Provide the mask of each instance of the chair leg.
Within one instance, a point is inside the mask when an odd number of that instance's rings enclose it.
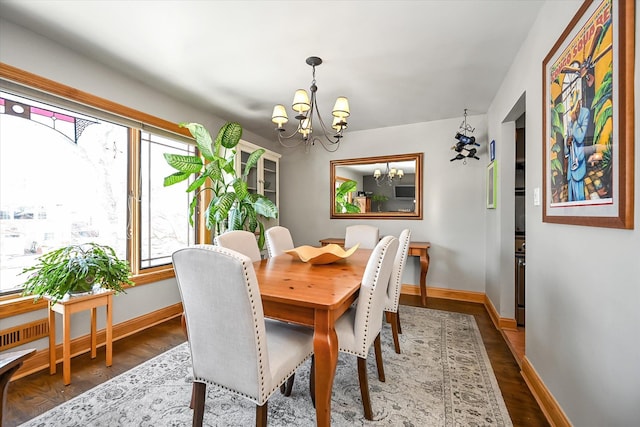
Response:
[[[385,378],[381,346],[380,334],[379,333],[374,341],[374,349],[378,373],[378,377],[381,382],[385,382]]]
[[[399,339],[399,320],[398,313],[389,312],[391,313],[389,313],[391,320],[391,324],[393,339],[394,341],[395,351],[398,355],[399,354],[401,353]]]
[[[262,406],[256,405],[256,427],[267,427],[268,402],[265,402]]]
[[[201,427],[203,424],[203,419],[205,403],[206,393],[206,384],[199,382],[194,382],[192,392],[192,405],[194,410],[193,419],[193,427]]]
[[[281,393],[287,397],[289,397],[291,394],[295,379],[295,373],[288,378],[286,382],[281,385],[280,389]]]
[[[186,318],[184,312],[183,312],[181,316],[181,324],[182,330],[184,334],[188,341],[188,335],[187,331]]]
[[[192,386],[192,394],[190,404],[190,409],[194,409],[195,405],[196,393],[196,382],[194,382]]]
[[[367,374],[367,364],[365,359],[359,357],[357,358],[358,366],[358,372],[361,394],[365,417],[368,420],[373,420],[372,410],[371,405],[369,393]]]
[[[310,394],[312,401],[314,409],[315,407],[315,355],[312,355],[311,362],[310,375],[310,379],[309,383],[310,387]]]
[[[401,334],[402,334],[402,330],[401,326],[399,310],[399,306],[398,306],[395,317],[396,317],[397,321],[398,329],[398,333]]]

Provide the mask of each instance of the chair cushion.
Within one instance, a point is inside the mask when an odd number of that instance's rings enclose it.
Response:
[[[367,225],[355,225],[346,227],[345,238],[345,250],[360,242],[360,248],[369,249],[373,249],[378,244],[379,238],[379,231],[378,227]]]
[[[287,228],[280,226],[275,226],[266,230],[265,235],[269,257],[273,257],[285,253],[283,252],[294,248],[293,241],[290,232]]]
[[[270,381],[264,385],[269,388],[268,396],[290,377],[301,364],[313,354],[313,330],[305,327],[291,324],[275,320],[265,319],[265,324],[267,340],[267,348],[269,355]]]

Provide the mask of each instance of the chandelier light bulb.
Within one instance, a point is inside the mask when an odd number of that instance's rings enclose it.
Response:
[[[282,125],[287,123],[288,121],[288,117],[284,105],[279,104],[279,105],[274,106],[272,117],[272,122],[278,125],[278,128],[282,128]]]
[[[334,117],[347,118],[350,114],[349,105],[347,97],[337,97],[332,113]]]
[[[308,94],[304,89],[299,89],[295,91],[292,107],[293,110],[301,114],[309,110],[311,107]]]

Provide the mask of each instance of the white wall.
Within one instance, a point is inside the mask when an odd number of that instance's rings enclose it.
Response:
[[[526,356],[573,424],[577,426],[624,426],[637,425],[640,413],[640,344],[638,329],[640,322],[640,205],[640,155],[635,142],[635,230],[623,230],[542,223],[542,206],[533,205],[533,188],[542,188],[542,61],[582,3],[577,1],[547,1],[505,79],[487,115],[489,139],[496,138],[498,159],[501,165],[513,165],[513,152],[504,129],[510,125],[503,123],[520,97],[526,92],[526,233],[527,255],[526,279]],[[512,225],[501,221],[505,215],[514,211],[508,208],[487,217],[487,230],[510,234]],[[638,80],[639,58],[636,47],[635,106],[635,141],[638,141]],[[491,299],[504,290],[492,288],[506,285],[510,279],[503,274],[490,280]],[[509,187],[505,177],[514,173],[503,168],[499,184]],[[498,242],[498,251],[505,252],[504,244]],[[636,46],[640,45],[637,29]],[[636,8],[636,23],[640,15]]]
[[[468,123],[476,128],[474,134],[482,146],[481,160],[469,159],[465,166],[461,161],[449,162],[455,153],[451,149],[461,122],[464,105],[460,105],[461,118],[360,132],[347,132],[338,151],[330,154],[317,145],[306,152],[302,149],[285,150],[281,162],[281,209],[280,224],[290,228],[296,245],[307,244],[318,244],[318,240],[325,237],[343,237],[346,226],[361,222],[378,226],[382,235],[389,234],[398,235],[403,228],[410,228],[414,241],[430,241],[432,245],[430,252],[431,262],[427,278],[427,286],[483,292],[485,288],[484,268],[485,262],[485,172],[487,163],[485,115],[469,116]],[[330,219],[330,187],[329,162],[333,159],[344,159],[416,152],[424,152],[423,179],[423,220],[360,220]],[[419,284],[419,264],[416,258],[410,257],[404,279],[405,283]]]

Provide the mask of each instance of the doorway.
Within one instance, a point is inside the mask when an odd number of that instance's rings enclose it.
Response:
[[[504,329],[503,334],[518,364],[521,365],[525,352],[525,279],[526,257],[526,208],[526,181],[525,177],[526,165],[525,149],[526,145],[525,130],[525,115],[524,113],[515,120],[515,123],[514,190],[514,247],[514,286],[514,310],[517,329]]]
[[[518,327],[525,327],[525,279],[526,257],[526,214],[525,210],[526,180],[525,169],[526,169],[525,146],[525,116],[524,114],[516,120],[516,130],[515,169],[514,208],[515,224],[514,241],[515,263],[514,267],[515,275],[514,279],[515,287],[515,316]]]

